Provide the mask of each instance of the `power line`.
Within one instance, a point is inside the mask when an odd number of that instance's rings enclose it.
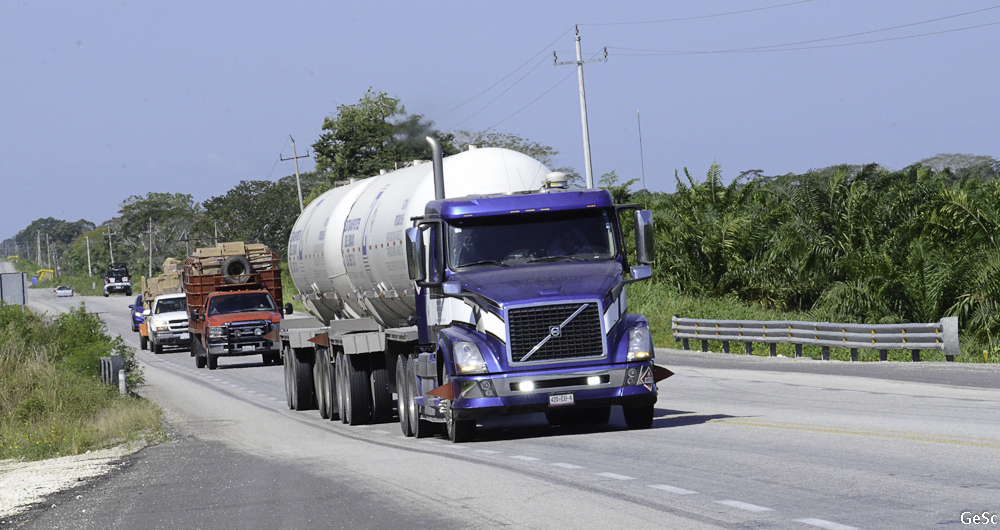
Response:
[[[511,114],[487,128],[485,131],[489,131],[513,117],[529,107],[541,99],[556,88],[562,84],[575,74],[577,72],[572,72],[563,78],[550,88],[530,102]],[[595,52],[588,60],[592,59],[602,52]]]
[[[546,53],[564,36],[574,28],[570,27],[542,49],[525,62],[499,80],[477,94],[438,115],[435,121],[441,117],[465,105],[486,93],[510,77],[530,63],[541,54]],[[512,87],[521,81],[522,77],[510,87]]]
[[[646,21],[622,22],[578,24],[581,26],[602,26],[625,25],[635,25],[661,23],[695,20],[727,16],[747,13],[785,7],[809,2],[813,0],[800,0],[798,1],[770,6],[743,10],[705,15]]]
[[[674,55],[716,53],[728,53],[762,51],[781,51],[770,49],[789,47],[867,35],[922,25],[975,14],[991,10],[1000,9],[1000,5],[992,7],[911,23],[873,30],[817,39],[780,44],[724,50],[706,51],[685,51],[651,50],[609,47],[613,49],[640,52],[651,55],[655,54]],[[970,26],[970,27],[902,37],[890,38],[882,40],[864,41],[856,43],[846,43],[840,45],[851,45],[878,42],[938,34],[945,32],[976,28],[981,26]],[[813,49],[821,47],[808,47],[796,49]],[[620,54],[624,55],[642,55],[640,54]]]
[[[721,54],[730,53],[760,53],[794,51],[843,47],[894,41],[951,33],[992,26],[1000,25],[1000,21],[990,23],[912,35],[846,43],[812,46],[788,47],[795,44],[783,44],[760,47],[720,50],[692,51],[661,51],[647,50],[642,53],[617,53],[621,56],[666,56],[689,55]],[[631,50],[627,48],[617,48],[608,46],[608,49]],[[642,52],[644,50],[633,50]]]
[[[546,56],[513,84],[499,94],[493,99],[464,119],[456,123],[447,129],[445,130],[449,132],[478,114],[495,102],[501,97],[512,89],[525,78],[548,60]]]

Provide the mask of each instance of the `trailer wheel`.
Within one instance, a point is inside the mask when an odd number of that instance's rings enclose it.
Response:
[[[631,406],[623,405],[623,413],[627,426],[630,430],[647,429],[651,427],[654,413],[654,407],[651,403],[650,405]]]
[[[313,384],[312,371],[312,366],[306,358],[307,351],[292,348],[290,357],[294,392],[294,410],[300,411],[307,410],[315,407],[315,392]]]
[[[347,424],[356,425],[367,423],[371,420],[371,389],[368,371],[366,367],[366,359],[356,355],[352,356],[345,355],[346,360],[345,373],[346,386],[344,390],[345,394],[344,414],[347,418]]]
[[[140,346],[141,350],[147,350],[148,348],[148,337],[146,336],[140,336]]]
[[[325,375],[328,387],[327,392],[327,399],[330,404],[330,421],[335,421],[340,419],[345,414],[341,407],[339,398],[340,390],[338,385],[336,365],[332,364],[337,355],[331,351],[327,351]]]
[[[333,374],[334,380],[334,389],[336,397],[337,407],[340,412],[339,418],[342,423],[347,423],[346,402],[345,390],[347,386],[345,372],[346,356],[343,352],[338,350],[335,356],[335,361]]]
[[[402,433],[407,437],[412,437],[413,433],[410,426],[408,412],[408,401],[407,397],[409,393],[407,382],[407,357],[402,355],[398,357],[396,368],[396,379],[397,399],[397,413]]]
[[[388,370],[384,365],[384,361],[376,360],[371,363],[370,376],[372,423],[386,423],[392,420],[392,410],[393,404],[392,395],[389,388]]]
[[[407,414],[413,436],[417,438],[424,438],[434,434],[437,426],[433,423],[426,420],[420,419],[420,413],[415,399],[422,394],[421,386],[417,377],[417,355],[411,355],[407,364]]]
[[[327,365],[327,348],[320,348],[316,350],[316,357],[312,373],[317,402],[317,407],[322,419],[330,419],[329,394],[324,373]]]

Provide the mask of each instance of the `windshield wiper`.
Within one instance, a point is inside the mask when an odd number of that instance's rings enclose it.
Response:
[[[558,255],[556,256],[547,256],[528,259],[526,263],[532,263],[554,261],[560,261],[564,260],[573,261],[591,261],[584,258],[579,258],[574,256]]]
[[[466,267],[491,264],[506,267],[510,265],[501,261],[495,260],[481,260],[475,262],[462,264],[459,266],[463,268]]]

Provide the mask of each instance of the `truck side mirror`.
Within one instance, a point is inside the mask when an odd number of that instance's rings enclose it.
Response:
[[[196,309],[192,309],[190,313],[190,320],[193,321],[199,321],[201,320],[201,316],[200,312]]]
[[[286,315],[290,315],[293,313],[294,309],[291,303],[286,303],[284,307],[284,314]]]
[[[405,245],[408,273],[410,280],[421,282],[425,280],[427,275],[426,258],[426,249],[424,245],[421,227],[416,227],[406,229],[405,234],[406,236]]]
[[[653,263],[655,254],[654,247],[654,234],[653,215],[651,211],[647,210],[635,210],[635,229],[636,245],[637,263],[644,265],[648,265]]]

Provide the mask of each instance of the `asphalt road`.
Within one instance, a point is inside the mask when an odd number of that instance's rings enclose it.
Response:
[[[961,513],[1000,513],[1000,445],[998,366],[928,363],[855,364],[657,350],[658,362],[677,373],[662,383],[653,429],[628,432],[617,409],[607,427],[580,429],[549,428],[542,414],[482,421],[476,442],[456,446],[438,438],[423,440],[402,437],[397,423],[355,427],[320,419],[317,411],[291,412],[285,402],[281,366],[264,366],[259,358],[222,358],[218,371],[198,370],[188,352],[139,353],[148,383],[139,392],[164,407],[174,442],[141,451],[121,472],[19,522],[22,528],[394,528],[398,527],[629,528],[897,528],[964,527]],[[127,297],[56,299],[51,293],[31,291],[31,307],[56,312],[81,301],[102,315],[111,330],[138,347],[137,335],[129,331]]]

